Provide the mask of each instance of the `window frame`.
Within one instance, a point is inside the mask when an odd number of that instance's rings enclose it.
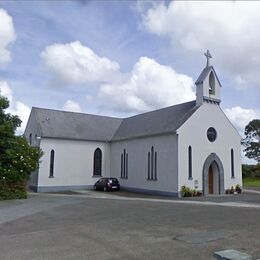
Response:
[[[50,153],[50,165],[49,178],[54,178],[54,166],[55,156],[55,152],[53,148]]]
[[[192,149],[191,144],[188,148],[188,179],[191,180],[193,179],[192,172]]]
[[[234,179],[235,178],[234,167],[234,150],[232,147],[231,152],[231,178]]]
[[[91,177],[102,177],[102,150],[98,147],[97,147],[94,152],[93,161],[93,176]],[[96,174],[97,170],[99,173],[100,174]],[[96,164],[99,163],[99,165]],[[98,156],[100,157],[97,157]]]

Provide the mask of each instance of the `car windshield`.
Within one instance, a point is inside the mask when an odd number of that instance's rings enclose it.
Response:
[[[117,182],[119,181],[115,178],[109,178],[109,181],[112,182]]]

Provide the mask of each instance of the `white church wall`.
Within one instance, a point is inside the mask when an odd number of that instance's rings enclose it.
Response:
[[[219,106],[214,104],[204,103],[178,130],[178,151],[179,155],[178,159],[179,173],[178,189],[180,190],[182,185],[186,185],[194,189],[196,185],[198,190],[203,190],[203,175],[202,177],[203,166],[206,159],[211,153],[216,153],[222,162],[224,169],[224,189],[229,189],[237,184],[242,185],[241,160],[241,153],[240,138],[241,138],[235,129],[231,124]],[[189,144],[192,148],[192,168],[193,176],[192,180],[188,180],[188,150]],[[210,142],[207,138],[207,129],[210,127],[214,127],[217,132],[217,137],[214,142]],[[231,149],[234,149],[234,170],[235,178],[231,178]]]
[[[31,145],[39,147],[40,143],[40,139],[36,138],[39,137],[41,135],[40,131],[36,118],[35,112],[36,111],[32,110],[29,118],[27,124],[24,134],[24,137],[28,140],[28,144],[30,140],[30,134],[31,136]],[[29,182],[29,186],[35,190],[38,184],[38,174],[39,170],[38,169],[31,173]]]
[[[40,165],[38,183],[38,191],[45,191],[68,190],[88,188],[92,188],[94,183],[101,177],[93,177],[93,164],[94,152],[96,148],[100,148],[102,152],[102,176],[110,176],[110,144],[103,142],[83,141],[55,139],[41,138],[41,148],[44,152]],[[52,148],[55,152],[54,161],[54,178],[49,177],[50,173],[50,155]]]
[[[37,122],[35,111],[32,109],[30,116],[28,120],[28,122],[23,136],[29,141],[30,133],[31,135],[31,145],[35,146],[39,146],[40,144],[40,140],[36,137],[39,137],[41,134],[38,123]]]
[[[177,136],[173,134],[174,135],[148,137],[114,142],[111,145],[111,176],[119,178],[122,187],[135,191],[146,192],[153,191],[154,194],[159,193],[172,195],[177,194],[177,152]],[[151,152],[152,145],[157,153],[157,181],[153,180],[147,180],[148,176],[148,152]],[[128,179],[120,178],[121,172],[121,155],[123,152],[125,148],[128,155]]]

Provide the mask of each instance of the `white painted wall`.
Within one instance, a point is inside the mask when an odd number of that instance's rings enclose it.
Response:
[[[31,145],[39,147],[40,145],[40,140],[36,138],[40,136],[41,136],[41,132],[39,126],[37,122],[36,115],[34,109],[32,109],[28,120],[24,134],[24,136],[27,140],[29,144],[29,139],[30,133],[32,136],[32,141]],[[36,188],[38,184],[38,174],[39,170],[37,168],[37,170],[31,173],[29,182],[28,183],[32,188],[36,189]]]
[[[111,176],[119,178],[121,185],[125,187],[129,187],[139,189],[152,190],[170,192],[177,192],[177,142],[177,136],[173,134],[173,135],[149,137],[145,138],[114,142],[111,145]],[[157,153],[157,181],[151,181],[147,180],[148,172],[148,153],[151,149],[152,145]],[[125,148],[128,155],[128,179],[120,179],[121,171],[121,154]]]
[[[41,159],[38,182],[38,186],[41,187],[68,186],[72,186],[93,185],[97,181],[98,177],[93,177],[93,161],[95,149],[99,147],[102,152],[102,176],[110,176],[110,145],[104,142],[82,141],[55,139],[42,138],[40,146],[44,153],[43,157]],[[50,162],[50,153],[53,148],[55,152],[54,169],[54,178],[49,178]]]
[[[179,180],[178,184],[180,189],[182,185],[186,185],[194,189],[194,181],[198,179],[199,185],[198,189],[202,190],[203,181],[202,176],[203,165],[207,157],[212,153],[216,153],[221,160],[224,168],[224,189],[227,189],[237,184],[242,185],[241,160],[241,151],[240,140],[241,138],[237,132],[218,105],[205,103],[178,129],[178,149],[179,155],[178,159],[179,171]],[[190,144],[192,146],[193,168],[193,180],[188,180],[188,148]],[[207,129],[210,127],[214,127],[217,132],[217,139],[212,143],[207,138]],[[231,148],[234,148],[234,168],[235,178],[231,179]]]
[[[29,143],[29,137],[31,133],[32,135],[32,145],[35,146],[39,146],[40,144],[40,140],[35,137],[37,137],[41,136],[41,132],[39,126],[37,122],[35,110],[33,109],[32,109],[28,120],[24,134],[24,136],[28,141]]]

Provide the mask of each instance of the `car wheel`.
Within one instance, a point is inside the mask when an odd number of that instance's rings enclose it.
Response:
[[[107,188],[105,186],[103,190],[104,190],[105,193],[107,190]]]

